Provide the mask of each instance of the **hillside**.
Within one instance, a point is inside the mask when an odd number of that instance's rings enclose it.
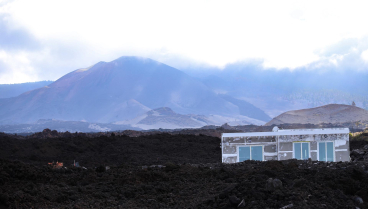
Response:
[[[165,107],[161,107],[163,108],[159,108],[151,110],[142,115],[139,116],[131,120],[117,122],[114,124],[121,125],[128,124],[134,127],[138,127],[144,129],[156,129],[163,128],[167,129],[186,128],[198,128],[208,124],[205,118],[201,121],[196,119],[195,117],[199,118],[201,116],[192,115],[194,116],[175,113],[171,108]]]
[[[0,125],[0,131],[6,133],[30,133],[39,132],[45,129],[49,129],[54,130],[61,132],[65,132],[67,131],[72,133],[77,132],[101,132],[121,130],[141,130],[138,128],[136,128],[129,125],[119,125],[108,123],[110,124],[104,123],[91,123],[80,121],[64,121],[49,119],[45,119],[29,124],[22,124],[4,125]]]
[[[128,125],[140,129],[148,130],[149,129],[171,129],[194,128],[199,128],[208,125],[221,125],[225,123],[228,123],[232,125],[247,125],[251,124],[262,125],[265,123],[263,121],[243,116],[224,117],[219,115],[212,115],[204,116],[206,115],[185,114],[181,114],[174,112],[171,108],[167,107],[162,107],[151,110],[133,119],[129,120],[115,122],[114,125]]]
[[[330,123],[343,123],[361,121],[368,121],[368,111],[358,107],[350,105],[334,104],[331,104],[323,106],[314,108],[298,110],[289,111],[282,114],[274,118],[265,125],[270,125],[275,124],[275,125],[288,123],[290,124],[297,123],[306,124],[311,123],[309,124]]]
[[[33,82],[14,84],[0,84],[0,99],[5,98],[15,97],[18,96],[23,93],[29,91],[46,86],[52,83],[54,81],[39,81],[37,82]]]
[[[70,121],[83,121],[99,123],[108,123],[132,119],[143,114],[152,109],[163,107],[169,107],[176,112],[182,114],[196,114],[207,115],[212,114],[226,116],[235,116],[245,114],[242,105],[246,105],[246,101],[235,104],[222,98],[205,85],[196,79],[170,66],[148,59],[137,57],[122,57],[110,62],[100,62],[90,67],[76,70],[62,77],[48,86],[23,93],[17,97],[0,100],[0,124],[32,123],[41,119],[52,119]],[[254,119],[263,120],[264,114],[260,118],[256,115],[251,115]]]
[[[368,71],[362,71],[346,70],[337,72],[331,69],[316,70],[298,69],[291,71],[290,70],[264,69],[260,66],[247,65],[246,63],[235,63],[225,66],[223,70],[213,69],[199,68],[183,70],[189,74],[202,80],[205,85],[219,93],[225,93],[235,98],[244,100],[263,110],[273,118],[287,111],[294,110],[312,108],[330,104],[351,104],[353,100],[358,107],[368,110],[368,82]]]

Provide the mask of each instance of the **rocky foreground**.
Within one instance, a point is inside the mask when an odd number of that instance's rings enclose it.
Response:
[[[366,141],[351,142],[351,149],[360,151],[361,155],[352,156],[353,161],[348,163],[328,163],[312,161],[299,161],[295,160],[258,162],[250,161],[234,164],[221,164],[220,138],[202,135],[165,134],[143,135],[136,137],[109,135],[111,136],[87,137],[80,136],[68,137],[17,139],[12,136],[2,134],[0,138],[0,208],[285,208],[368,208],[368,161],[364,161],[364,157],[368,152],[365,148]],[[57,169],[47,163],[54,161],[64,162],[62,168]],[[74,159],[79,162],[80,167],[73,167]]]

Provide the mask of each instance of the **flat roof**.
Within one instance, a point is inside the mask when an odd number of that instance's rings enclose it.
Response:
[[[242,132],[234,133],[222,133],[222,137],[234,137],[255,136],[275,136],[296,135],[305,135],[326,134],[346,134],[350,133],[348,128],[327,128],[325,129],[294,129],[280,130],[276,132],[254,132],[240,133]]]

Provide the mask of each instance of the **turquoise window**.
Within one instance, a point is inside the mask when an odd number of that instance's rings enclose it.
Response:
[[[319,145],[319,161],[326,161],[326,143],[324,142],[320,142]]]
[[[247,146],[243,147],[239,147],[239,162],[241,162],[247,160],[255,160],[262,161],[263,159],[263,147],[261,146]]]
[[[302,159],[308,159],[309,157],[309,143],[301,143],[302,147]]]
[[[263,147],[261,146],[252,146],[251,149],[251,159],[254,160],[262,161],[263,159],[263,151],[262,153],[263,149],[262,151]]]
[[[250,160],[250,147],[239,147],[239,162],[245,161],[246,160]]]
[[[305,160],[309,158],[309,142],[298,142],[294,143],[294,158],[295,158],[299,160]]]
[[[325,161],[325,162],[329,161],[333,162],[334,160],[334,148],[333,142],[319,142],[319,161]]]

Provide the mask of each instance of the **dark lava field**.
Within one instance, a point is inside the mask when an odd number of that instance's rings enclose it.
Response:
[[[220,138],[202,134],[187,134],[153,133],[109,134],[91,135],[80,133],[71,134],[46,131],[31,136],[25,137],[0,133],[0,208],[202,208],[361,208],[368,208],[368,161],[364,161],[368,150],[367,141],[351,141],[351,148],[360,150],[354,151],[353,162],[345,163],[340,162],[328,163],[313,161],[299,161],[295,160],[258,162],[250,161],[234,164],[221,164]],[[58,169],[48,164],[54,161],[63,162],[63,167]],[[80,167],[73,167],[74,160],[79,163]]]

